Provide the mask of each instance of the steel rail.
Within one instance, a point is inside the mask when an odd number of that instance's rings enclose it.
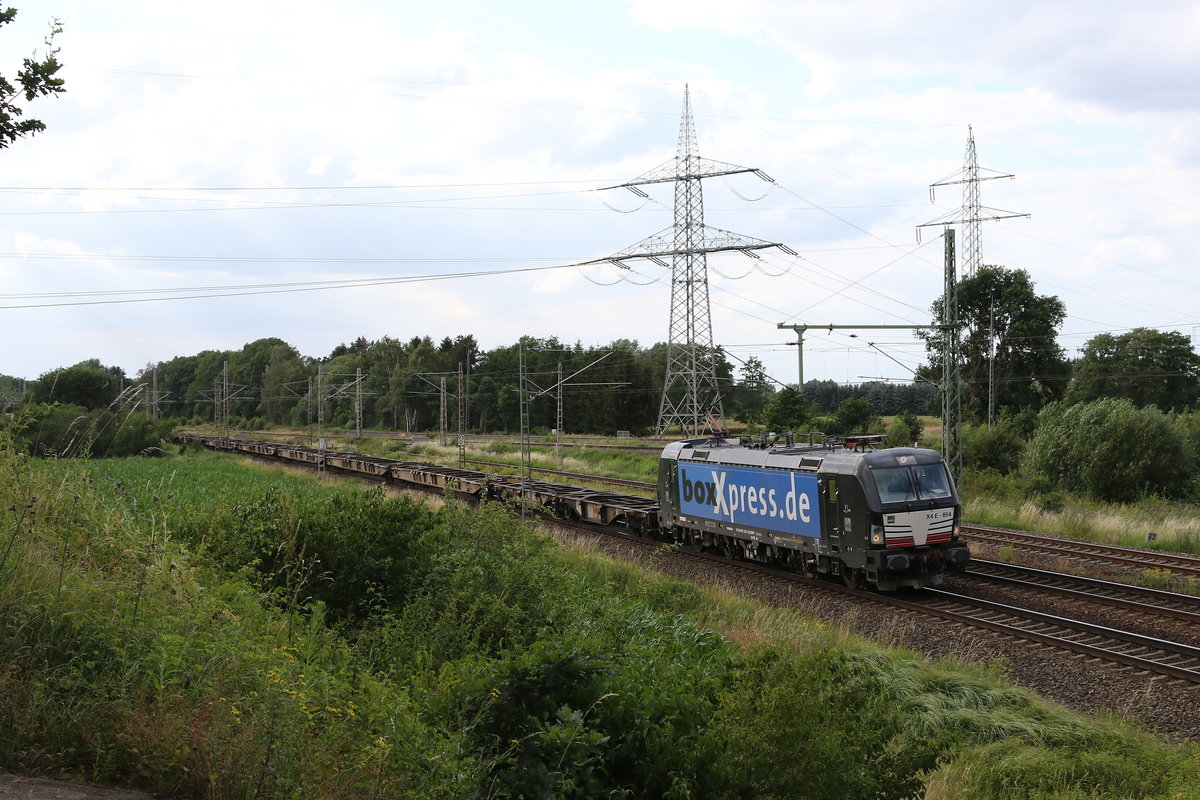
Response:
[[[888,597],[886,603],[924,614],[931,614],[950,620],[1075,652],[1106,661],[1117,663],[1191,683],[1200,684],[1200,670],[1193,669],[1059,636],[940,607],[934,604],[916,602]],[[937,602],[953,602],[1066,628],[1072,630],[1126,642],[1144,648],[1155,649],[1200,660],[1200,648],[1095,625],[1079,621],[940,591],[925,589],[926,593],[945,596]]]
[[[968,540],[996,543],[1014,543],[1025,549],[1072,557],[1078,557],[1142,568],[1160,568],[1183,574],[1200,576],[1200,557],[1158,550],[1151,550],[1116,546],[1071,539],[1059,539],[1033,533],[964,525],[961,530],[962,536]]]
[[[1107,661],[1121,664],[1194,684],[1200,684],[1200,670],[1182,667],[1090,644],[1026,628],[934,606],[934,604],[901,600],[896,597],[888,597],[887,603],[922,614],[933,614],[945,619],[1006,634],[1014,637],[1052,646]],[[1005,613],[1015,613],[1019,615],[1038,614],[1021,609],[1005,606],[999,603],[991,603],[997,610],[1007,609]],[[1150,642],[1161,642],[1166,645],[1197,651],[1200,657],[1200,649],[1149,637],[1141,637]],[[1084,622],[1058,617],[1073,625],[1088,625]],[[1135,637],[1134,633],[1115,631],[1125,637]],[[949,595],[957,602],[962,600],[962,595]]]
[[[1200,597],[1091,578],[972,558],[965,574],[992,582],[1050,593],[1069,598],[1143,613],[1175,618],[1200,624]],[[1176,604],[1169,606],[1100,592],[1112,592]],[[997,574],[988,570],[1008,570],[1027,577],[1020,578]],[[1075,589],[1042,581],[1054,581],[1072,583],[1087,588]]]
[[[1193,669],[1067,638],[938,606],[930,603],[908,600],[895,596],[848,588],[838,584],[752,562],[741,561],[710,553],[679,550],[680,555],[691,559],[715,562],[727,568],[758,573],[772,579],[806,584],[824,590],[841,593],[926,615],[932,615],[954,622],[1045,645],[1195,684],[1200,684],[1200,669]],[[1102,636],[1142,648],[1153,649],[1200,661],[1200,648],[1033,611],[926,588],[923,593],[937,597],[936,603],[955,602],[995,613],[1001,613],[1094,636]],[[569,526],[654,544],[642,537],[584,523],[570,523]]]

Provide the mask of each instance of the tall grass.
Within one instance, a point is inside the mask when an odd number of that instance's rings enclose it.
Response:
[[[0,570],[0,647],[6,655],[0,677],[0,765],[25,772],[73,773],[86,779],[136,784],[163,794],[218,797],[341,796],[350,791],[366,796],[459,797],[470,790],[472,771],[453,735],[422,723],[406,688],[381,681],[354,663],[354,650],[326,627],[320,603],[289,613],[231,572],[217,569],[174,537],[170,514],[116,477],[72,463],[33,465],[9,452],[0,457],[0,500],[8,510],[8,558]],[[179,472],[154,477],[152,491],[179,485]]]
[[[1032,492],[1015,479],[988,473],[968,474],[964,484],[964,517],[970,522],[1044,532],[1126,546],[1141,546],[1188,553],[1200,553],[1200,508],[1193,505],[1148,498],[1129,504],[1108,503],[1076,497],[1057,491]]]

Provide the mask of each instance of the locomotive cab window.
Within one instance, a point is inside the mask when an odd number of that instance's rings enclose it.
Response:
[[[951,492],[948,474],[943,464],[932,464],[909,467],[879,468],[872,471],[880,494],[880,502],[885,504],[951,498]]]
[[[951,491],[948,473],[944,464],[939,463],[930,465],[913,466],[912,471],[919,494],[922,499],[943,499],[951,496]]]

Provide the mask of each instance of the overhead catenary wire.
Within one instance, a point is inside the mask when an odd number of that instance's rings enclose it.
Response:
[[[213,286],[183,290],[121,290],[130,293],[157,293],[165,296],[58,302],[0,305],[0,310],[137,303],[177,300],[304,292],[353,288],[504,275],[573,268],[577,264],[562,264],[558,265],[444,274],[314,282],[303,282],[296,284],[263,285],[259,287],[237,287],[229,291],[217,291]],[[191,292],[186,294],[177,294],[181,291]]]

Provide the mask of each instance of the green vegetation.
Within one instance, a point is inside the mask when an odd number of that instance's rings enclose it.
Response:
[[[1043,477],[1055,487],[1105,500],[1124,502],[1148,496],[1183,497],[1192,485],[1195,454],[1175,421],[1153,407],[1137,408],[1128,399],[1107,399],[1067,406],[1056,403],[1046,407],[1039,415],[1037,429],[1024,456],[1023,465],[1030,475]]]
[[[90,410],[82,406],[53,404],[27,403],[18,408],[8,426],[10,433],[23,451],[43,456],[84,457],[123,457],[141,453],[158,454],[164,441],[171,437],[172,421],[156,421],[147,414],[137,410],[137,404],[126,402],[129,395],[121,395],[109,406]]]
[[[56,76],[62,66],[57,59],[58,48],[54,46],[54,38],[63,31],[58,19],[50,22],[50,31],[44,42],[48,50],[42,58],[35,54],[22,60],[22,64],[15,74],[17,87],[5,77],[0,74],[0,148],[7,148],[21,138],[34,135],[45,130],[45,124],[37,118],[25,117],[25,107],[17,103],[23,94],[26,106],[37,98],[61,94],[65,89],[65,79]],[[11,23],[18,13],[16,8],[3,8],[0,12],[0,26]]]
[[[1160,331],[1144,328],[1137,328],[1121,334],[1101,333],[1089,340],[1073,369],[1073,379],[1066,398],[1071,403],[1088,402],[1111,397],[1128,399],[1138,407],[1155,406],[1164,410],[1183,410],[1195,406],[1200,396],[1200,385],[1195,378],[1200,372],[1200,357],[1194,350],[1189,337],[1178,331]]]
[[[435,510],[408,499],[199,454],[162,459],[32,462],[7,447],[0,454],[0,502],[7,511],[0,537],[0,643],[7,655],[0,677],[0,764],[25,772],[72,772],[90,779],[136,784],[164,793],[221,797],[704,797],[897,798],[972,798],[1185,797],[1200,791],[1200,754],[1168,745],[1116,721],[1085,720],[1046,705],[987,669],[927,664],[913,654],[881,651],[826,626],[554,544],[494,509],[469,510],[451,502]]]
[[[1034,281],[1026,270],[983,265],[973,274],[958,281],[957,300],[958,319],[963,327],[960,336],[963,388],[963,411],[968,417],[987,418],[989,387],[994,393],[994,405],[998,412],[1016,413],[1026,409],[1038,410],[1048,403],[1062,398],[1070,380],[1070,365],[1056,338],[1066,316],[1065,306],[1059,298],[1036,294]],[[926,341],[929,365],[917,370],[921,378],[936,383],[941,381],[944,332],[939,327],[916,333]],[[939,298],[931,306],[931,316],[935,325],[942,321],[943,300]]]

